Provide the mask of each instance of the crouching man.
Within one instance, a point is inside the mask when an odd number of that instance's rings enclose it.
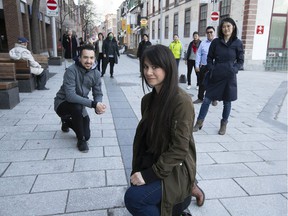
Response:
[[[45,87],[47,79],[46,77],[47,72],[46,69],[43,69],[40,64],[36,61],[31,53],[27,48],[28,42],[29,42],[28,39],[27,39],[23,37],[19,37],[18,39],[18,43],[16,43],[14,48],[12,48],[9,52],[10,58],[14,59],[15,60],[24,60],[29,61],[30,68],[30,72],[35,75],[36,75],[37,89],[40,90],[49,90],[49,89]]]
[[[87,142],[90,138],[90,119],[86,109],[86,107],[95,109],[95,114],[104,114],[106,107],[102,102],[103,93],[102,95],[100,72],[96,68],[94,47],[91,45],[85,45],[80,48],[80,55],[73,65],[67,68],[63,78],[63,83],[54,100],[54,108],[59,117],[61,117],[62,123],[62,132],[69,132],[70,127],[76,134],[78,140],[77,145],[80,152],[88,152],[89,148]],[[93,100],[89,99],[88,95],[91,89],[92,89]]]

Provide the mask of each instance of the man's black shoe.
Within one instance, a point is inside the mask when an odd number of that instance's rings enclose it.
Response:
[[[66,122],[63,122],[61,128],[62,131],[66,133],[69,132],[69,128]]]
[[[79,151],[85,153],[87,153],[89,150],[88,144],[86,140],[78,140],[77,145]]]

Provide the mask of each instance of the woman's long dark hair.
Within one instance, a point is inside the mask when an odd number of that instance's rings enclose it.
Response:
[[[145,89],[144,85],[151,87],[146,80],[144,74],[144,70],[143,70],[145,62],[148,61],[151,65],[161,67],[165,72],[165,77],[160,91],[157,96],[158,109],[154,110],[150,103],[148,109],[153,113],[154,119],[152,120],[151,133],[151,137],[150,139],[152,143],[150,150],[158,156],[164,149],[162,143],[169,142],[170,135],[169,130],[171,126],[172,106],[172,100],[178,92],[178,71],[175,59],[171,51],[168,47],[161,45],[153,45],[147,48],[146,48],[142,55],[141,62],[142,86],[145,94]],[[157,94],[155,89],[153,89],[152,96],[153,98]]]
[[[234,28],[232,33],[231,38],[233,41],[236,37],[237,39],[237,27],[235,22],[232,18],[228,17],[226,18],[224,18],[223,21],[222,19],[218,29],[218,37],[223,39],[224,37],[224,35],[222,29],[224,22],[228,22],[231,23]]]

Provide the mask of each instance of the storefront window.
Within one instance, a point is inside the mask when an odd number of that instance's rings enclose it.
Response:
[[[270,35],[269,44],[269,48],[283,48],[283,39],[285,35],[285,29],[286,21],[286,17],[273,17],[272,20]]]
[[[287,14],[288,10],[288,1],[279,0],[275,0],[274,3],[273,13],[276,13]]]

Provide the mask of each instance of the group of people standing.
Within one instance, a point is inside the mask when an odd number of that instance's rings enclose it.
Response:
[[[117,42],[112,32],[109,32],[106,38],[107,39],[104,39],[104,35],[101,33],[98,34],[98,39],[94,44],[93,40],[86,43],[81,39],[81,40],[78,47],[77,37],[73,34],[71,29],[69,29],[66,34],[63,35],[62,41],[62,45],[64,49],[64,55],[65,59],[74,59],[75,61],[75,58],[79,57],[80,51],[81,46],[88,44],[93,45],[95,50],[96,56],[95,60],[97,61],[97,68],[101,73],[101,77],[103,77],[106,71],[108,64],[110,65],[110,77],[113,78],[114,76],[114,65],[118,63],[118,59],[120,55]]]
[[[143,40],[140,44],[137,55],[140,61],[140,70],[143,86],[144,96],[141,102],[141,118],[136,129],[133,145],[132,168],[130,179],[131,186],[127,189],[124,199],[126,207],[131,214],[137,216],[178,216],[191,215],[184,210],[190,205],[192,196],[196,197],[197,205],[202,206],[205,200],[205,192],[197,185],[196,174],[196,148],[193,133],[202,128],[210,103],[214,100],[223,101],[223,110],[219,134],[225,134],[227,124],[231,109],[231,102],[237,99],[237,85],[236,74],[243,64],[244,59],[242,42],[237,38],[237,28],[233,19],[227,17],[221,21],[218,31],[218,37],[214,39],[215,29],[210,26],[206,28],[207,39],[200,42],[198,33],[194,32],[192,41],[189,46],[186,58],[188,71],[190,75],[193,67],[199,75],[198,81],[199,89],[203,87],[206,91],[195,126],[194,124],[195,114],[193,102],[191,96],[178,85],[178,60],[182,57],[177,54],[182,48],[179,41],[179,37],[174,35],[174,42],[169,47],[161,45],[151,45],[148,41],[148,35],[144,35]],[[88,152],[88,141],[90,137],[90,121],[86,108],[94,108],[96,114],[104,114],[107,106],[102,103],[101,78],[105,73],[105,63],[102,62],[102,72],[99,74],[100,62],[97,70],[95,62],[95,53],[98,61],[106,58],[112,67],[117,61],[114,57],[119,56],[118,47],[113,39],[113,34],[108,34],[106,40],[100,32],[96,45],[96,53],[93,45],[84,45],[80,47],[80,55],[77,61],[65,71],[62,85],[55,98],[55,111],[61,118],[63,131],[68,132],[70,127],[75,132],[78,140],[77,145],[80,152]],[[88,98],[89,90],[92,89],[93,99]],[[151,89],[149,93],[144,92],[146,88]]]

